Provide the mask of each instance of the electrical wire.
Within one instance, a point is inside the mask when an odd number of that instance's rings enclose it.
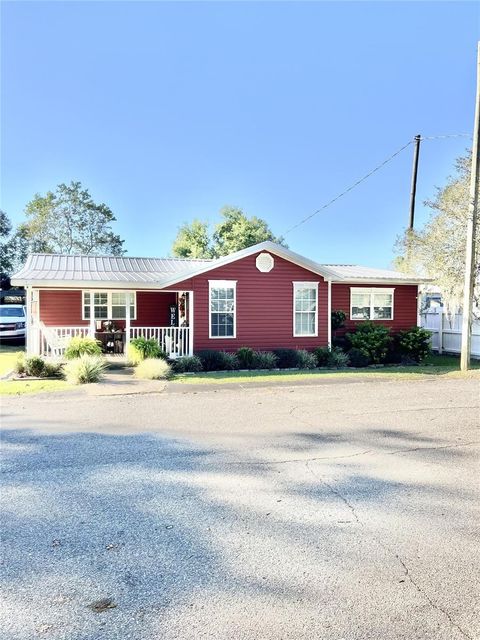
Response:
[[[426,137],[421,136],[420,140],[428,140],[439,139],[454,138],[465,137],[472,138],[472,134],[468,133],[460,133],[456,134],[449,134],[430,136],[424,136]]]
[[[408,147],[412,144],[412,140],[396,151],[394,153],[368,173],[354,183],[349,187],[315,211],[285,231],[282,235],[286,235],[306,222],[330,206],[342,197],[351,191],[375,173],[392,160]]]
[[[403,151],[413,143],[412,139],[406,144],[404,145],[372,170],[339,194],[306,217],[301,220],[297,223],[286,230],[283,234],[284,237],[289,233],[302,225],[326,209],[366,180],[390,162]],[[420,140],[427,140],[466,137],[472,137],[471,134],[465,133],[458,133],[456,134],[446,134],[421,137]]]

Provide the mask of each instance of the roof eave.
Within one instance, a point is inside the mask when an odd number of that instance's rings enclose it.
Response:
[[[267,251],[302,267],[322,277],[326,280],[330,280],[333,276],[333,272],[310,260],[288,249],[270,241],[265,241],[212,261],[210,264],[199,269],[195,269],[181,277],[176,277],[165,281],[162,286],[166,287],[171,286],[177,283],[200,275],[263,251]]]
[[[165,287],[163,283],[159,282],[114,281],[96,280],[64,280],[17,278],[12,278],[10,283],[14,286],[32,287],[41,288],[55,288],[62,289],[66,288],[75,289],[101,289],[142,290],[163,290]]]
[[[373,284],[383,284],[387,285],[391,284],[418,285],[433,281],[431,279],[417,278],[408,279],[388,278],[336,278],[332,278],[332,284],[362,284],[366,285]]]

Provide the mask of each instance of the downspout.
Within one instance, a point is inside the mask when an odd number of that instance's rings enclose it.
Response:
[[[332,309],[331,308],[331,284],[332,286],[331,280],[326,281],[328,285],[327,306],[327,334],[328,348],[331,349],[332,347],[331,314]]]

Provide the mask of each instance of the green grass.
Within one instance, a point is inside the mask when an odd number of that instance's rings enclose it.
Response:
[[[0,396],[5,395],[18,395],[38,393],[69,389],[73,387],[63,380],[50,379],[40,380],[26,380],[0,380]],[[0,376],[4,376],[13,371],[15,363],[20,355],[24,352],[24,348],[17,345],[6,345],[2,344],[0,347]]]
[[[201,384],[246,383],[258,381],[265,382],[290,382],[302,380],[310,380],[314,381],[320,378],[353,378],[357,377],[368,378],[413,379],[421,375],[446,375],[454,377],[461,374],[459,370],[459,358],[455,356],[445,356],[431,355],[419,366],[394,366],[375,368],[327,370],[264,371],[260,370],[247,372],[241,371],[207,372],[187,375],[183,374],[176,375],[173,382],[180,383]],[[480,361],[472,361],[472,368],[480,371]],[[477,370],[475,372],[465,375],[477,375]]]
[[[71,389],[74,387],[63,380],[48,379],[42,380],[26,380],[8,380],[0,381],[0,396],[11,395],[20,395],[58,391]]]
[[[0,344],[0,376],[4,376],[13,371],[15,363],[20,355],[24,352],[24,348],[20,346],[16,345],[8,345]]]

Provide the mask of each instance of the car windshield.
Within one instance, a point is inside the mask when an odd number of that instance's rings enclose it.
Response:
[[[23,307],[1,307],[0,305],[0,317],[24,317],[25,313]]]

